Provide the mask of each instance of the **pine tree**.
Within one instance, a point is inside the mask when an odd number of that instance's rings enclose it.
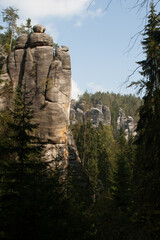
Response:
[[[46,169],[46,165],[41,161],[42,155],[42,147],[37,137],[34,137],[34,132],[37,126],[37,125],[33,123],[33,116],[30,103],[26,103],[26,95],[18,87],[15,96],[15,100],[13,110],[9,110],[8,117],[4,119],[4,131],[1,131],[2,135],[0,140],[1,146],[0,150],[1,154],[0,165],[0,173],[1,177],[0,188],[0,213],[2,217],[0,228],[1,239],[11,239],[27,239],[32,233],[32,238],[33,240],[36,233],[36,210],[38,203],[37,199],[38,197],[38,191],[40,191],[42,181],[42,177],[45,173]]]
[[[97,129],[97,149],[98,167],[98,172],[99,172],[98,176],[98,180],[100,180],[104,191],[109,191],[110,186],[111,170],[112,166],[113,154],[111,151],[112,146],[114,141],[111,129],[109,126],[104,126],[101,124],[100,123]]]
[[[86,123],[84,124],[80,123],[76,124],[78,125],[72,126],[72,130],[75,137],[75,140],[78,151],[81,161],[82,165],[86,171],[89,177],[94,190],[96,191],[97,185],[98,171],[98,167],[97,150],[98,152],[97,145],[97,134],[96,130],[93,126],[91,122],[92,121],[86,121]],[[84,143],[85,141],[85,145]],[[85,159],[84,157],[85,155]]]
[[[132,182],[131,173],[131,168],[129,163],[128,154],[128,143],[125,138],[123,132],[121,132],[118,141],[119,146],[118,147],[116,164],[115,169],[113,175],[112,192],[112,196],[113,212],[115,212],[114,216],[113,217],[113,235],[115,235],[114,239],[129,239],[130,230],[131,226],[131,219],[132,197],[132,187],[131,180]]]
[[[5,37],[7,41],[6,42],[6,48],[8,52],[10,52],[13,46],[13,43],[14,35],[16,31],[17,24],[16,22],[18,18],[19,20],[18,9],[16,9],[12,7],[8,7],[8,8],[2,10],[2,12],[3,22],[7,24],[7,33]],[[8,35],[8,39],[6,38]]]
[[[137,225],[139,228],[139,239],[159,239],[160,217],[160,192],[159,188],[160,182],[160,150],[159,146],[160,140],[160,74],[160,42],[159,38],[160,34],[160,24],[159,15],[157,15],[154,9],[154,5],[152,3],[151,6],[150,13],[148,17],[148,23],[146,26],[144,35],[145,37],[142,43],[146,59],[140,62],[139,63],[142,69],[141,74],[144,78],[138,82],[145,92],[143,97],[144,103],[140,109],[139,113],[140,117],[137,128],[137,136],[136,143],[137,151],[135,164],[134,168],[135,190],[135,199],[136,207]]]

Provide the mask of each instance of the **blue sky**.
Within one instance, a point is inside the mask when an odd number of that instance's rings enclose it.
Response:
[[[72,68],[72,94],[73,98],[87,90],[92,93],[96,91],[113,92],[122,94],[137,93],[133,88],[126,88],[127,84],[124,84],[127,78],[134,70],[137,66],[136,62],[143,58],[142,50],[140,42],[142,37],[138,38],[133,48],[129,51],[133,44],[135,38],[130,42],[131,39],[135,34],[143,29],[145,22],[145,9],[137,13],[137,9],[130,9],[134,1],[117,0],[113,0],[109,8],[105,12],[104,10],[110,0],[95,0],[87,11],[87,9],[91,1],[92,0],[29,0],[25,1],[19,0],[0,0],[0,11],[8,6],[12,6],[19,9],[20,20],[19,23],[23,22],[30,17],[33,25],[39,23],[46,27],[46,33],[51,34],[55,42],[59,44],[68,46],[70,51]],[[140,76],[137,72],[130,81],[139,80]],[[158,4],[156,10],[160,10]]]

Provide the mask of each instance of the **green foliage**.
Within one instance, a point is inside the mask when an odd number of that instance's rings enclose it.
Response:
[[[1,119],[2,127],[1,125],[0,152],[1,157],[0,172],[1,177],[0,192],[0,210],[2,217],[3,215],[0,233],[5,235],[4,239],[21,239],[24,234],[28,235],[32,230],[29,230],[31,222],[34,224],[34,213],[31,211],[36,211],[33,208],[34,195],[37,190],[37,184],[39,184],[41,175],[44,170],[43,164],[41,161],[41,156],[42,148],[37,138],[32,135],[36,125],[32,123],[33,115],[32,117],[31,111],[20,89],[17,88],[15,100],[14,109],[4,113]]]
[[[7,28],[6,26],[7,32],[5,38],[5,39],[9,41],[5,43],[8,44],[8,45],[5,46],[8,46],[9,45],[10,51],[12,48],[13,41],[15,33],[15,32],[17,25],[16,21],[17,21],[18,18],[19,20],[18,9],[16,9],[12,7],[8,7],[8,8],[2,10],[2,12],[3,22],[7,24]]]
[[[100,196],[96,200],[95,204],[91,210],[91,217],[94,222],[96,231],[96,239],[100,239],[104,240],[106,239],[113,240],[126,239],[126,240],[130,239],[134,239],[133,228],[132,212],[133,204],[133,198],[132,175],[132,165],[130,159],[133,159],[134,155],[134,150],[131,139],[129,144],[124,137],[123,132],[119,137],[117,143],[114,143],[114,151],[116,156],[116,160],[113,171],[113,174],[110,175],[109,190],[102,192]]]
[[[31,19],[29,17],[26,21],[26,25],[25,26],[27,29],[27,33],[30,34],[31,32],[32,27],[31,23]]]
[[[108,126],[104,126],[101,124],[100,124],[97,129],[97,149],[98,167],[99,172],[98,174],[98,178],[101,182],[103,187],[103,191],[109,191],[110,187],[111,170],[114,164],[115,159],[113,158],[115,157],[112,151],[112,148],[114,144],[114,141],[112,131],[110,127]]]
[[[59,162],[63,156],[59,156],[55,159],[49,162],[45,162],[43,156],[43,148],[35,134],[37,126],[33,121],[32,105],[28,100],[27,93],[21,91],[18,87],[15,94],[14,104],[11,110],[7,110],[1,114],[0,119],[0,194],[0,213],[1,217],[0,232],[0,237],[2,240],[27,239],[43,239],[50,240],[55,238],[60,240],[67,239],[93,239],[94,231],[86,210],[88,206],[82,197],[77,194],[77,190],[69,182],[66,178],[67,176],[58,168]],[[52,168],[53,164],[56,168]]]
[[[114,145],[114,141],[112,131],[110,127],[108,126],[102,126],[101,123],[97,129],[93,127],[92,123],[90,121],[86,121],[86,124],[79,123],[72,126],[71,127],[75,140],[76,144],[82,164],[86,170],[88,174],[93,188],[96,195],[98,196],[100,192],[109,191],[110,185],[111,170],[115,160],[115,155],[112,151],[112,149]]]
[[[18,15],[19,10],[13,7],[10,6],[2,10],[2,18],[4,25],[5,26],[0,26],[0,30],[2,30],[6,29],[6,31],[0,34],[0,44],[2,44],[5,48],[7,54],[9,54],[11,50],[15,47],[16,38],[20,35],[24,33],[28,33],[27,34],[31,33],[31,27],[32,29],[31,20],[29,17],[26,21],[26,25],[22,24],[19,26],[17,25],[17,21],[19,18],[19,13]]]
[[[144,235],[146,239],[159,239],[160,220],[159,222],[160,216],[160,193],[159,189],[160,179],[160,172],[159,170],[160,162],[159,158],[160,154],[159,146],[160,138],[160,126],[159,128],[160,116],[159,112],[160,106],[160,75],[159,71],[160,63],[160,46],[159,36],[160,26],[159,15],[155,12],[153,3],[152,4],[145,31],[144,36],[144,40],[142,43],[144,51],[146,55],[146,59],[140,62],[139,63],[142,68],[141,74],[143,78],[143,88],[145,92],[144,98],[144,103],[140,109],[140,117],[137,128],[138,135],[136,141],[137,152],[136,155],[136,159],[134,167],[135,200],[136,210],[136,223],[138,227],[139,231],[143,235],[139,238],[144,240]]]
[[[87,171],[91,181],[93,185],[93,188],[96,189],[98,172],[98,165],[97,154],[96,129],[93,127],[91,122],[87,120],[86,124],[82,124],[80,123],[76,125],[72,126],[72,130],[74,134],[75,132],[75,139],[79,154],[82,164]]]
[[[129,210],[130,205],[131,207],[131,171],[129,163],[127,156],[128,151],[128,143],[127,143],[123,133],[121,133],[119,138],[118,141],[119,146],[118,148],[117,155],[116,168],[114,172],[113,181],[112,193],[115,205],[119,210],[121,212],[124,214],[126,214]]]

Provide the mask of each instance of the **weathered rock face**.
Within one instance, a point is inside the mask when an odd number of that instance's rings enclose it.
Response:
[[[17,39],[15,50],[11,52],[8,57],[7,64],[8,74],[1,75],[1,79],[7,78],[12,84],[14,89],[19,84],[22,88],[25,86],[28,98],[32,99],[33,105],[35,123],[38,123],[38,134],[42,141],[47,144],[48,154],[50,153],[50,158],[55,157],[57,151],[55,150],[58,145],[65,150],[67,147],[67,133],[69,122],[70,94],[71,96],[71,67],[69,51],[67,47],[58,48],[54,50],[52,37],[44,33],[45,29],[42,25],[37,25],[33,28],[35,32],[29,35],[24,34]],[[1,98],[0,105],[1,110],[3,110],[5,106],[5,99]]]
[[[107,125],[111,125],[111,112],[108,106],[107,107],[106,105],[102,107],[102,110],[104,118],[104,124]]]
[[[86,119],[91,120],[91,121],[93,125],[93,126],[97,127],[101,121],[101,123],[103,123],[104,117],[102,111],[97,108],[92,108],[86,112]]]
[[[71,124],[76,124],[78,121],[83,122],[84,122],[85,116],[87,120],[91,120],[92,123],[94,127],[99,127],[97,126],[101,123],[104,125],[110,125],[111,123],[111,114],[110,109],[106,106],[104,106],[101,104],[100,103],[96,105],[97,106],[91,108],[86,111],[85,110],[84,103],[78,104],[78,106],[72,101],[70,112],[71,120]]]
[[[135,136],[136,134],[135,130],[136,128],[136,124],[135,126],[134,119],[130,116],[126,117],[125,113],[124,113],[123,109],[120,108],[119,110],[119,114],[117,120],[117,127],[119,131],[121,128],[125,130],[124,131],[126,139],[128,139],[129,135]]]
[[[86,117],[86,119],[91,121],[94,127],[98,127],[99,124],[102,123],[101,124],[110,126],[111,124],[111,112],[108,106],[101,104],[103,103],[98,102],[94,107],[90,108],[87,110],[85,110],[85,102],[80,102],[82,103],[77,102],[74,100],[71,101],[70,118],[71,119],[70,121],[72,125],[73,125],[80,121],[80,122],[84,123]],[[136,125],[133,118],[130,116],[126,117],[126,116],[123,110],[120,107],[117,119],[117,129],[120,130],[121,128],[124,129],[126,139],[130,138],[129,137],[129,135],[135,136],[136,135],[135,128],[136,130]]]
[[[3,74],[1,73],[6,73],[6,65],[5,62],[6,64],[7,55],[5,51],[5,50],[1,44],[0,46],[0,73]]]
[[[7,105],[9,104],[10,94],[8,94],[8,93],[10,90],[11,80],[7,72],[7,64],[6,66],[7,55],[4,48],[0,44],[0,112],[4,110]],[[6,93],[7,92],[7,95]]]

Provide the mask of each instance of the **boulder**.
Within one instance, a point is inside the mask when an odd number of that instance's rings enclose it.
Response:
[[[33,31],[36,33],[44,33],[46,29],[43,25],[39,24],[33,26]]]

